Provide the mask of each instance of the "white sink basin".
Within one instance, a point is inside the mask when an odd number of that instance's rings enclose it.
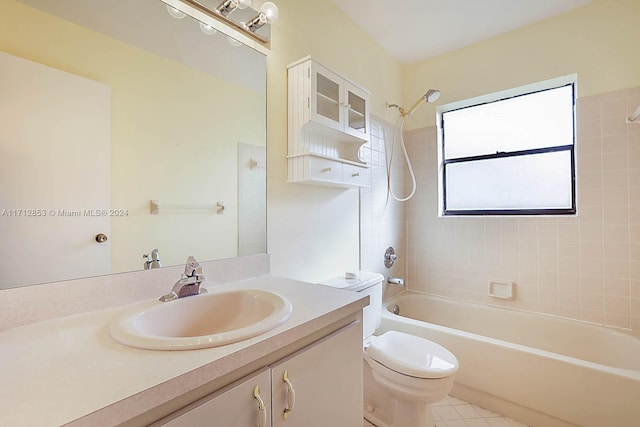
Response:
[[[206,348],[224,345],[252,338],[273,329],[288,319],[292,312],[292,305],[286,298],[270,292],[256,289],[243,289],[215,292],[187,297],[167,302],[153,301],[126,311],[111,323],[110,330],[112,337],[120,343],[137,348],[159,350],[180,350]]]

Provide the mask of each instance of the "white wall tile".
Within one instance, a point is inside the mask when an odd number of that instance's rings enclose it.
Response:
[[[513,280],[517,287],[517,299],[500,304],[533,311],[550,312],[564,316],[619,327],[640,329],[640,126],[628,125],[623,121],[640,103],[640,87],[624,91],[579,99],[577,105],[577,147],[578,217],[568,218],[437,218],[437,141],[434,127],[407,132],[407,147],[416,167],[419,184],[416,196],[405,205],[407,226],[408,270],[411,274],[410,288],[491,304],[498,303],[486,296],[486,282],[490,279]]]
[[[372,116],[371,125],[371,141],[367,144],[370,166],[368,175],[370,188],[360,189],[360,227],[361,243],[360,266],[362,270],[381,273],[386,276],[399,276],[408,280],[408,267],[409,256],[407,248],[408,235],[407,231],[408,227],[405,217],[408,213],[402,204],[391,199],[387,200],[387,173],[385,151],[385,145],[390,147],[393,134],[393,125]],[[404,193],[406,189],[404,182],[405,169],[398,157],[394,161],[393,180],[396,193]],[[389,246],[393,246],[399,258],[393,268],[387,269],[384,265],[384,252]],[[392,285],[386,285],[385,296],[389,297],[403,288]],[[423,232],[422,226],[417,226],[419,232]],[[396,156],[400,155],[397,150]]]

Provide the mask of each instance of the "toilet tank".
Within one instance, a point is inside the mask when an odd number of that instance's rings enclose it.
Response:
[[[360,271],[356,274],[348,273],[344,276],[336,277],[319,283],[319,284],[361,293],[370,297],[369,305],[363,309],[363,338],[369,337],[380,326],[382,311],[382,284],[384,280],[384,276],[378,273]]]

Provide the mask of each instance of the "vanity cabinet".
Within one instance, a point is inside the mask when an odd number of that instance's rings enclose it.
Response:
[[[320,427],[333,426],[358,427],[362,426],[363,389],[362,366],[362,334],[361,323],[352,324],[272,365],[271,369],[272,385],[273,427]]]
[[[288,66],[288,114],[289,118],[288,141],[288,161],[289,173],[288,182],[294,182],[345,187],[360,187],[367,186],[366,174],[367,166],[360,148],[370,140],[369,107],[370,92],[327,68],[310,57],[306,57]],[[315,165],[328,162],[332,164],[320,169],[321,173],[317,173]],[[348,170],[340,167],[347,164]]]
[[[271,427],[271,378],[269,369],[265,368],[241,380],[192,404],[154,425],[154,426],[181,427],[214,426],[237,427],[253,426],[264,427]]]
[[[153,426],[184,427],[214,426],[237,427],[293,427],[360,426],[362,422],[363,382],[362,375],[362,328],[360,322],[354,322],[315,342],[210,395],[157,422]]]

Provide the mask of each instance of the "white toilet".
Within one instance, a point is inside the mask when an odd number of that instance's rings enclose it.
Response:
[[[372,335],[381,322],[382,306],[382,292],[384,277],[377,273],[361,272],[354,278],[339,277],[320,283],[330,286],[364,293],[370,297],[370,305],[363,310],[363,321],[364,417],[378,427],[433,427],[434,423],[430,405],[446,397],[453,386],[454,377],[459,365],[455,356],[445,348],[427,339],[396,331],[389,331],[377,336]]]

